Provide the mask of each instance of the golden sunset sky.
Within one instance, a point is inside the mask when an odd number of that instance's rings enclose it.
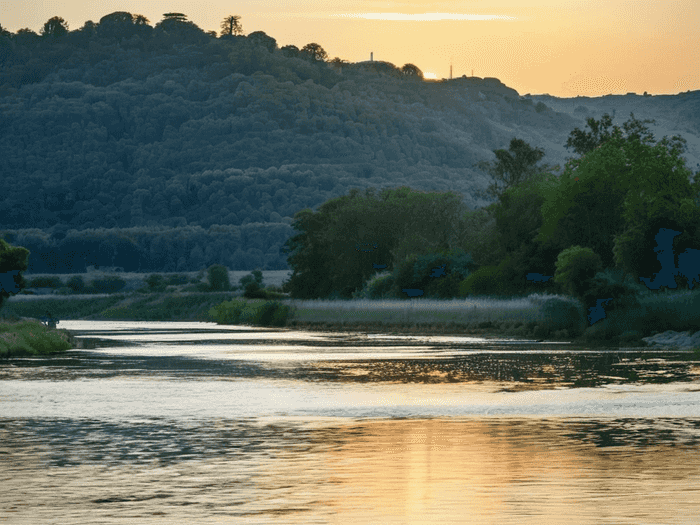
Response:
[[[240,0],[236,2],[171,0],[82,0],[66,1],[0,0],[0,24],[12,33],[25,26],[38,32],[45,21],[54,16],[64,17],[71,30],[80,28],[88,20],[98,22],[101,17],[115,11],[144,14],[154,26],[166,12],[182,12],[202,29],[219,31],[221,20],[231,14],[240,15],[245,35],[260,30],[276,39],[279,47],[290,44],[300,47],[311,42],[319,43],[329,55],[353,62],[368,60],[372,51],[376,60],[388,61],[398,66],[408,63],[416,64],[428,77],[449,78],[451,62],[455,76],[496,77],[522,94],[548,94],[563,97],[634,93],[671,94],[700,89],[700,2],[696,0],[460,0],[445,2],[414,1],[268,0]]]

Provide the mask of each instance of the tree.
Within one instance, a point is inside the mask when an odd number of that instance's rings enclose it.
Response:
[[[545,155],[544,151],[538,148],[533,148],[522,139],[512,138],[508,150],[500,149],[494,151],[496,162],[477,162],[478,167],[487,171],[496,181],[486,190],[491,197],[500,197],[505,190],[526,180],[539,171],[545,171],[555,169],[547,165],[543,166],[536,165]]]
[[[242,25],[240,21],[242,16],[236,15],[230,15],[224,19],[221,24],[221,31],[220,36],[226,36],[243,35],[243,30]]]
[[[300,52],[301,55],[313,61],[323,61],[327,60],[328,56],[326,52],[319,44],[315,43],[309,43],[302,48]]]
[[[593,278],[597,273],[603,269],[601,258],[589,248],[584,248],[580,246],[573,246],[562,251],[559,255],[555,264],[556,268],[554,277],[554,281],[559,284],[569,293],[577,297],[582,297],[584,292],[588,286],[587,280]]]
[[[410,63],[406,63],[401,69],[401,73],[406,77],[423,79],[423,73],[418,67]]]
[[[172,13],[167,13],[163,14],[164,20],[173,20],[181,22],[186,22],[188,17],[184,14],[171,12]]]
[[[298,57],[300,53],[300,51],[298,47],[293,45],[286,45],[281,48],[281,50],[286,57]]]
[[[691,173],[685,166],[685,160],[681,155],[685,141],[681,137],[665,138],[654,146],[645,127],[631,115],[632,121],[625,126],[628,136],[624,137],[621,128],[614,129],[609,139],[580,158],[569,160],[563,174],[557,179],[552,179],[542,187],[545,200],[542,206],[543,223],[537,238],[541,242],[552,242],[562,248],[576,244],[590,248],[600,256],[605,268],[620,265],[631,256],[630,245],[623,249],[621,236],[617,256],[613,253],[615,238],[629,229],[627,243],[632,242],[630,235],[640,233],[640,221],[652,225],[641,216],[652,217],[665,200],[672,207],[678,208],[684,199],[692,199],[693,191],[689,179]],[[644,204],[649,198],[656,198],[654,206]]]
[[[276,40],[265,33],[261,31],[257,31],[247,35],[250,42],[257,46],[261,46],[265,48],[272,53],[276,48]]]
[[[40,32],[43,37],[48,38],[56,38],[61,37],[67,34],[69,27],[67,23],[62,17],[54,16],[47,21],[44,25]]]
[[[571,132],[565,146],[568,149],[573,148],[575,153],[582,156],[592,151],[603,144],[617,134],[620,130],[619,126],[612,126],[612,118],[609,114],[605,113],[598,122],[593,118],[587,118],[587,125],[591,131],[587,132],[576,128]],[[631,112],[631,120],[624,123],[623,128],[627,135],[627,138],[635,138],[645,143],[653,142],[653,134],[643,125],[656,122],[653,120],[646,120],[640,121],[634,118],[634,116]],[[611,126],[613,127],[613,132],[608,131]]]
[[[17,293],[26,286],[22,273],[27,269],[29,252],[26,248],[19,246],[13,246],[7,243],[4,239],[0,238],[0,309],[6,298],[13,294]]]
[[[210,290],[215,291],[226,291],[230,289],[230,283],[228,273],[228,269],[222,265],[215,264],[209,267],[207,271]]]

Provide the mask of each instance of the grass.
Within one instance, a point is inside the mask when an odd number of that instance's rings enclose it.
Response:
[[[0,322],[0,357],[7,357],[17,355],[46,355],[65,351],[72,347],[72,342],[69,334],[65,331],[48,328],[39,321],[26,320],[17,322]]]

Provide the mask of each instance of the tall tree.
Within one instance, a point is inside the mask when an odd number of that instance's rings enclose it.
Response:
[[[537,237],[540,242],[551,241],[563,248],[575,245],[590,248],[601,257],[605,268],[625,264],[622,259],[613,255],[614,239],[626,229],[637,231],[639,218],[634,210],[649,210],[642,213],[648,216],[654,212],[643,203],[650,198],[660,205],[664,199],[679,206],[683,199],[692,199],[692,190],[689,179],[690,172],[685,166],[685,159],[680,156],[685,141],[681,137],[665,138],[655,145],[650,144],[648,129],[632,121],[625,129],[629,130],[624,138],[622,129],[615,127],[607,140],[578,159],[570,159],[560,178],[549,181],[544,190],[545,201],[542,206],[543,224]]]
[[[613,137],[617,133],[621,131],[619,127],[612,124],[612,117],[606,112],[598,122],[593,118],[587,118],[587,125],[590,131],[588,132],[576,128],[570,133],[565,146],[568,149],[573,148],[574,152],[580,156],[582,156],[592,151]],[[645,143],[649,143],[653,141],[653,135],[644,124],[656,123],[654,120],[646,120],[640,121],[634,118],[633,112],[631,114],[631,119],[623,124],[623,128],[626,134],[627,138],[636,138]]]
[[[0,309],[4,301],[11,294],[17,294],[26,284],[21,273],[26,271],[29,252],[26,248],[18,246],[13,246],[7,243],[4,239],[0,238]]]
[[[41,31],[41,35],[44,37],[57,38],[63,36],[67,34],[69,28],[67,23],[62,17],[54,16],[47,21],[44,25]]]
[[[327,53],[319,44],[315,43],[309,43],[302,48],[300,52],[301,55],[314,61],[325,61],[328,57]]]
[[[418,67],[413,64],[407,63],[401,68],[401,72],[404,76],[412,78],[418,78],[423,79],[423,73]]]
[[[490,185],[486,192],[493,197],[500,197],[506,189],[515,186],[528,179],[537,172],[546,171],[557,169],[546,165],[537,167],[537,163],[545,156],[544,151],[538,148],[533,148],[523,140],[513,137],[507,150],[503,149],[493,150],[497,160],[493,162],[484,161],[477,163],[478,167],[485,170],[497,181]]]
[[[221,31],[220,36],[228,36],[241,35],[243,34],[243,30],[241,22],[241,16],[237,15],[230,15],[224,19],[221,24]]]

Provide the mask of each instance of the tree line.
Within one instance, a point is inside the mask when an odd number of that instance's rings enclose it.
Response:
[[[700,184],[682,156],[686,142],[680,135],[655,141],[645,123],[632,116],[620,129],[606,113],[600,120],[587,119],[588,130],[573,129],[565,145],[577,155],[568,160],[559,178],[552,166],[538,164],[544,153],[515,137],[507,150],[495,150],[496,161],[485,164],[496,180],[487,190],[498,198],[492,205],[476,210],[467,210],[458,195],[450,192],[430,193],[406,188],[358,191],[327,201],[315,211],[308,209],[297,212],[292,225],[296,232],[285,245],[293,272],[284,289],[299,298],[402,297],[429,296],[445,298],[475,294],[516,295],[540,289],[574,294],[592,307],[595,300],[609,297],[621,300],[639,292],[641,279],[661,272],[660,260],[655,252],[661,228],[678,231],[671,244],[676,258],[700,256]],[[674,271],[674,286],[691,287],[700,280],[700,266],[685,272]]]

